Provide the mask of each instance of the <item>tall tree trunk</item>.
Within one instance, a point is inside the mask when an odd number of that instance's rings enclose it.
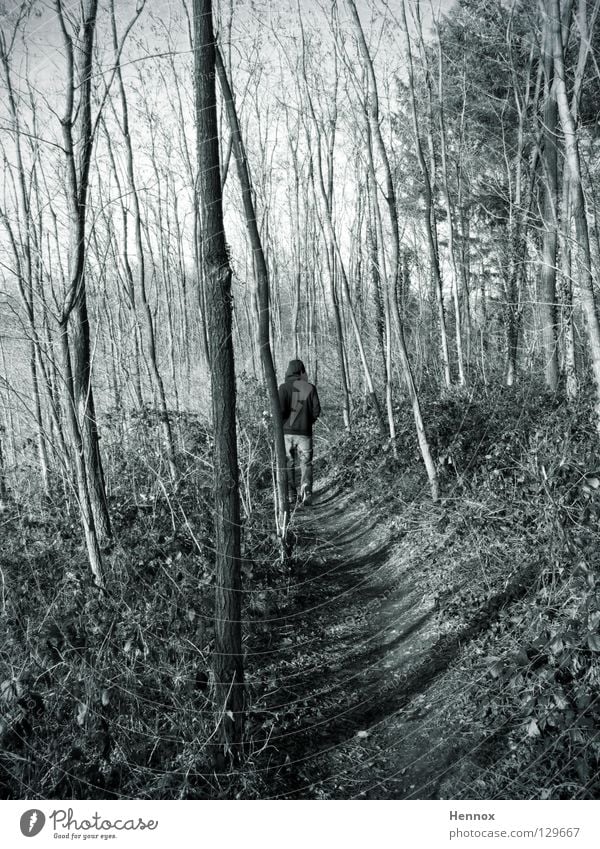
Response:
[[[431,182],[436,174],[430,174],[423,151],[420,134],[417,108],[411,45],[406,15],[405,0],[402,0],[401,9],[402,22],[407,45],[408,67],[408,80],[411,108],[411,112],[416,153],[422,175],[425,206],[425,227],[438,314],[441,357],[445,387],[451,387],[451,376],[442,283],[439,260],[435,216],[434,201]]]
[[[572,402],[577,398],[579,389],[578,384],[575,350],[575,335],[573,319],[573,300],[571,246],[572,239],[571,230],[571,210],[568,167],[563,167],[562,190],[561,219],[559,232],[560,250],[560,298],[562,318],[561,324],[562,332],[562,367],[565,378],[565,387],[567,396]]]
[[[349,316],[363,369],[368,397],[375,412],[381,433],[385,435],[385,427],[380,405],[375,388],[353,302],[347,275],[337,236],[334,228],[325,190],[323,183],[322,172],[319,153],[317,153],[317,163],[319,171],[319,178],[317,182],[321,190],[321,198],[324,209],[324,214],[321,218],[329,243],[333,250],[337,269],[341,280],[343,292],[347,300]]]
[[[541,323],[541,332],[545,382],[550,391],[557,391],[559,376],[558,353],[556,325],[556,274],[558,231],[558,162],[556,137],[558,130],[558,110],[554,80],[550,38],[546,30],[543,42],[545,74],[545,98],[543,112],[543,135],[542,152],[544,179],[542,208],[543,218],[542,259],[539,286],[539,312]]]
[[[113,139],[104,121],[102,121],[108,154],[112,169],[112,174],[118,191],[121,214],[122,233],[120,254],[124,273],[118,275],[122,281],[127,308],[131,312],[133,336],[133,355],[127,369],[127,373],[131,372],[131,379],[134,398],[137,410],[142,411],[144,404],[140,371],[141,357],[141,336],[139,322],[136,309],[136,299],[133,270],[130,263],[128,250],[129,244],[129,214],[125,200],[126,194],[121,187],[118,168],[113,149]],[[115,252],[115,264],[118,268],[117,254],[118,248]]]
[[[278,513],[278,532],[281,538],[283,554],[287,557],[289,509],[285,443],[283,432],[283,422],[279,400],[278,387],[273,359],[270,338],[270,286],[267,266],[256,218],[249,168],[231,88],[220,51],[217,46],[215,54],[217,71],[227,113],[241,188],[246,224],[253,257],[254,274],[256,278],[258,309],[258,334],[261,359],[270,402],[277,469]]]
[[[363,370],[368,397],[375,413],[381,434],[385,436],[385,426],[379,400],[376,392],[363,341],[352,297],[347,273],[333,221],[333,211],[331,203],[331,187],[329,193],[325,183],[321,149],[322,143],[321,127],[316,115],[306,73],[306,48],[301,10],[298,1],[298,11],[302,41],[302,64],[306,95],[313,126],[316,133],[315,155],[317,167],[316,180],[313,168],[311,166],[311,177],[318,188],[324,212],[319,218],[328,246],[332,251],[335,262],[331,264],[336,270],[342,285],[342,292],[348,303],[348,313]],[[329,188],[332,184],[332,173],[333,152],[330,152]],[[307,142],[310,149],[310,142],[307,129]]]
[[[103,566],[99,538],[99,532],[92,500],[92,488],[89,471],[89,464],[94,459],[85,448],[86,435],[81,425],[81,410],[77,403],[79,386],[76,382],[73,372],[73,361],[81,357],[81,345],[72,346],[69,339],[69,328],[68,321],[63,321],[59,328],[61,343],[64,401],[66,413],[68,434],[70,439],[75,467],[78,503],[90,567],[97,587],[104,587]]]
[[[114,5],[114,0],[111,0],[111,22],[116,74],[121,105],[121,128],[126,150],[126,169],[129,192],[133,207],[134,238],[138,275],[139,294],[143,323],[146,334],[146,346],[150,370],[155,388],[163,437],[170,477],[173,481],[177,479],[174,441],[170,423],[164,383],[160,372],[156,347],[156,332],[151,307],[148,300],[146,280],[146,268],[142,236],[142,219],[135,175],[133,149],[129,126],[129,118],[128,107],[119,58],[119,54]],[[134,292],[133,278],[130,283],[131,292]],[[127,273],[132,273],[129,265]],[[135,310],[135,296],[133,302]]]
[[[4,503],[8,496],[8,488],[6,482],[6,472],[4,455],[3,442],[5,427],[4,425],[0,425],[0,506],[4,508]]]
[[[17,216],[21,231],[17,240],[5,210],[0,207],[0,217],[5,225],[13,252],[17,271],[17,283],[25,308],[31,334],[30,351],[30,369],[33,391],[39,464],[44,494],[49,497],[48,455],[43,423],[43,417],[38,375],[37,357],[41,354],[35,317],[34,298],[34,265],[32,254],[35,250],[38,260],[35,264],[35,273],[39,282],[40,264],[40,248],[31,211],[31,199],[27,189],[21,142],[21,130],[4,35],[0,31],[0,59],[4,72],[7,90],[9,110],[13,126],[18,191]]]
[[[348,383],[348,372],[344,344],[344,336],[335,270],[336,266],[334,252],[326,246],[324,251],[329,285],[329,292],[334,319],[335,333],[335,340],[342,387],[342,409],[344,426],[346,430],[350,430],[350,391]],[[314,190],[314,179],[312,179],[312,164],[311,166],[311,177]]]
[[[366,126],[367,178],[366,182],[369,201],[370,214],[374,220],[374,228],[370,217],[367,222],[367,237],[370,244],[372,277],[374,285],[374,294],[377,312],[376,317],[379,322],[378,328],[378,338],[383,356],[383,371],[389,434],[394,457],[397,457],[396,432],[393,407],[392,337],[391,301],[386,292],[382,292],[381,275],[387,276],[386,260],[383,236],[383,230],[377,192],[377,183],[373,152],[373,132],[367,103],[365,109]]]
[[[371,128],[385,173],[386,195],[392,235],[392,261],[391,278],[387,288],[387,295],[394,311],[404,377],[411,401],[418,441],[428,477],[433,501],[439,498],[437,474],[427,439],[419,401],[406,348],[403,326],[396,295],[396,286],[399,274],[400,256],[399,232],[395,191],[388,157],[381,131],[379,119],[379,102],[375,74],[371,58],[354,0],[347,0],[351,15],[355,23],[360,49],[369,79],[369,113]],[[388,368],[391,372],[391,364],[388,358]]]
[[[547,8],[551,30],[558,110],[565,141],[566,166],[569,172],[570,194],[572,213],[575,225],[577,269],[588,340],[592,370],[595,384],[595,412],[597,429],[600,433],[600,325],[596,309],[593,286],[589,235],[582,182],[579,147],[576,126],[567,95],[559,0],[547,0]],[[587,6],[584,0],[580,0],[579,13],[579,29],[581,33],[581,50],[588,50],[589,36],[586,44],[584,38]]]
[[[76,466],[79,502],[90,563],[97,584],[102,584],[102,570],[98,540],[109,536],[111,532],[100,452],[91,375],[91,351],[85,275],[86,253],[86,218],[89,172],[92,148],[94,139],[91,118],[91,85],[97,5],[97,0],[82,0],[80,29],[76,39],[69,33],[61,0],[55,1],[67,59],[67,89],[65,114],[62,123],[66,162],[69,235],[68,289],[59,324],[64,374],[66,413]]]
[[[385,322],[381,281],[381,275],[379,251],[381,241],[379,237],[379,228],[376,218],[378,207],[375,202],[376,188],[372,186],[372,176],[367,172],[366,187],[368,202],[366,232],[368,255],[368,262],[375,313],[375,329],[378,349],[382,362],[382,373],[387,384],[387,373],[386,350],[384,334],[385,330]]]
[[[447,162],[446,135],[444,112],[444,86],[443,82],[444,74],[442,48],[438,26],[438,91],[439,97],[438,112],[442,174],[442,191],[446,207],[448,236],[448,244],[452,270],[452,292],[455,316],[455,333],[459,379],[459,384],[463,387],[466,383],[466,379],[459,290],[459,272],[455,242],[455,234],[454,211],[451,201],[449,179],[449,171]]]
[[[215,557],[216,588],[215,635],[213,665],[218,713],[218,733],[221,744],[217,764],[221,768],[228,753],[240,756],[243,727],[244,691],[241,628],[241,562],[239,485],[235,410],[236,404],[235,367],[232,340],[232,320],[231,269],[224,235],[215,84],[215,41],[212,16],[212,0],[194,0],[195,67],[194,72],[196,107],[199,206],[201,215],[203,255],[206,286],[206,300],[214,441]]]

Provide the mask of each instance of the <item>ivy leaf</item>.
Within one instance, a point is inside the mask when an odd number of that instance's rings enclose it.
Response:
[[[587,642],[590,650],[596,652],[600,652],[600,635],[591,633],[588,633]]]
[[[572,743],[584,743],[584,736],[580,728],[576,727],[570,727],[569,730],[569,735],[571,739]]]
[[[490,675],[495,678],[499,678],[503,671],[503,663],[500,657],[489,656],[487,660],[489,664],[489,670]]]
[[[513,655],[514,662],[517,667],[524,667],[528,666],[529,662],[528,656],[526,652],[522,647]]]
[[[549,646],[549,650],[554,654],[558,654],[563,651],[564,646],[561,634],[557,634],[552,641]]]
[[[592,610],[588,615],[588,623],[590,630],[595,630],[600,623],[600,610]]]
[[[17,681],[11,679],[7,679],[0,684],[0,700],[5,702],[8,704],[12,704],[18,697],[22,695],[22,689],[20,685]]]
[[[552,695],[554,701],[556,705],[560,710],[564,710],[568,705],[568,703],[563,690],[562,689],[555,691]]]
[[[565,632],[564,637],[565,646],[569,648],[575,648],[579,643],[579,636],[576,631],[571,629]]]
[[[532,719],[527,727],[527,736],[534,738],[542,736],[536,719]]]

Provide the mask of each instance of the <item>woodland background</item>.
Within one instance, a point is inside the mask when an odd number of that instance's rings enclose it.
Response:
[[[593,798],[598,795],[600,603],[598,588],[600,377],[598,163],[600,86],[598,0],[315,1],[159,0],[30,0],[0,6],[0,527],[0,793],[6,798],[374,797]],[[318,490],[314,509],[301,511],[286,503],[276,383],[296,355],[303,359],[325,409],[315,433]]]

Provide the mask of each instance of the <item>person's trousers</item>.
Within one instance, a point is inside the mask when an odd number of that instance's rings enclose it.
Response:
[[[284,434],[286,453],[288,491],[291,497],[295,497],[297,493],[296,472],[298,466],[300,471],[300,497],[312,496],[313,470],[312,464],[313,456],[312,438],[308,436],[292,434]]]

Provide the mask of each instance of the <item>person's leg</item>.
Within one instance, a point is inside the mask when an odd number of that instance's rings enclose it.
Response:
[[[295,464],[296,444],[294,435],[284,434],[285,447],[286,451],[286,467],[288,487],[288,496],[291,502],[295,502],[297,495],[295,479]]]
[[[305,504],[309,504],[312,497],[313,473],[313,456],[312,439],[307,436],[299,436],[297,439],[297,450],[301,473],[300,493]]]

